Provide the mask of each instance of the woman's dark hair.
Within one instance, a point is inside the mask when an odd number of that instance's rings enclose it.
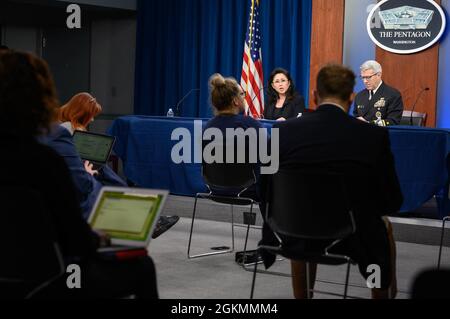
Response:
[[[50,72],[46,62],[32,54],[13,51],[0,52],[0,117],[2,124],[0,128],[2,130],[16,135],[29,136],[33,136],[38,135],[49,129],[51,122],[54,121],[59,103],[57,99],[55,86]]]
[[[218,111],[223,111],[228,109],[232,107],[233,99],[240,94],[239,85],[235,79],[230,77],[225,79],[221,74],[216,73],[210,77],[209,83],[211,94],[211,102],[214,108]]]
[[[272,84],[274,79],[277,74],[284,74],[290,82],[290,86],[287,92],[286,93],[286,100],[289,101],[293,100],[296,95],[295,85],[291,77],[290,73],[286,70],[282,68],[277,68],[272,71],[272,72],[269,79],[267,87],[268,105],[275,105],[279,97],[278,93],[275,90],[272,86]]]

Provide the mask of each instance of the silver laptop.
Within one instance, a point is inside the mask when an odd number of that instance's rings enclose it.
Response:
[[[153,231],[169,194],[166,190],[120,187],[103,187],[90,214],[88,221],[93,229],[102,231],[108,234],[111,239],[111,247],[100,248],[99,252],[119,250],[128,247],[139,247],[146,248],[151,240]]]

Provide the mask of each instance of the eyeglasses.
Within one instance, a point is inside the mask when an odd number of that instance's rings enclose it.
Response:
[[[369,80],[373,77],[379,74],[380,73],[375,73],[369,76],[361,76],[359,77],[363,80]]]
[[[284,79],[282,80],[277,80],[272,83],[274,84],[280,84],[288,82],[289,81]]]

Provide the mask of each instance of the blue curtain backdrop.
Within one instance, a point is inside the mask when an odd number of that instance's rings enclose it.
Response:
[[[199,88],[200,92],[193,92],[181,106],[181,115],[191,117],[210,117],[212,113],[210,107],[208,97],[208,78],[214,73],[219,72],[226,76],[233,76],[240,82],[244,43],[250,8],[250,0],[168,0],[158,1],[138,0],[138,17],[135,94],[135,114],[146,115],[165,115],[170,107],[174,107],[187,92],[194,88]],[[264,79],[266,84],[272,68],[283,67],[290,71],[299,92],[307,98],[309,75],[311,20],[311,0],[262,0],[261,9]]]

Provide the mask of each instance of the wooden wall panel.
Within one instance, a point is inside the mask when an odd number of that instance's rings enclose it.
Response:
[[[334,62],[343,63],[343,46],[344,28],[345,6],[345,0],[312,0],[312,18],[311,49],[310,72],[310,97],[309,101],[310,108],[316,108],[312,93],[315,89],[317,73],[323,65]]]
[[[431,127],[436,127],[436,114],[437,92],[438,75],[439,53],[439,43],[432,47],[424,51],[409,55],[394,54],[377,47],[376,52],[376,60],[383,66],[383,79],[390,85],[399,90],[402,94],[405,110],[410,110],[416,100],[421,89],[429,86],[430,90],[423,93],[415,108],[415,111],[427,113],[426,126]],[[436,0],[439,5],[441,0]]]
[[[405,110],[411,110],[421,90],[427,86],[431,89],[423,94],[416,104],[415,111],[427,113],[426,126],[431,127],[435,127],[436,123],[436,107],[438,75],[439,51],[439,46],[435,45],[427,50],[422,52],[410,55],[400,55],[391,53],[379,48],[376,51],[376,60],[383,66],[383,80],[390,85],[398,89],[402,94]]]

